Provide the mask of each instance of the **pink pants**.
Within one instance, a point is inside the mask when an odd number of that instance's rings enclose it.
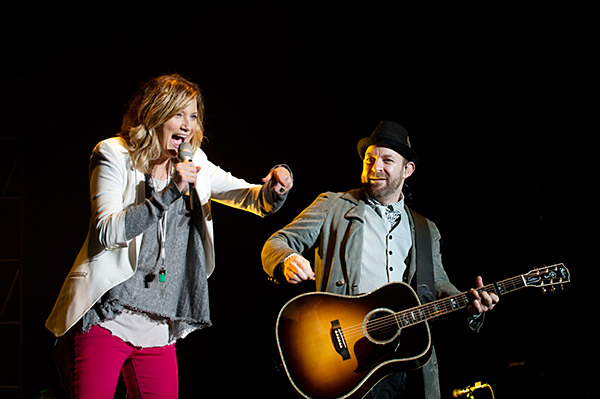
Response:
[[[89,399],[113,399],[121,371],[130,398],[158,398],[165,399],[178,397],[178,373],[175,346],[171,345],[163,347],[139,349],[112,335],[109,331],[94,325],[87,334],[74,330],[64,337],[57,347],[57,359],[65,382],[70,390],[71,398],[76,399],[82,398]]]

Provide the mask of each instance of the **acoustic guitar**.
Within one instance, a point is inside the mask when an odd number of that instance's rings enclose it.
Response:
[[[379,381],[391,373],[419,368],[429,361],[432,348],[428,320],[467,307],[471,301],[468,292],[423,304],[410,286],[401,282],[392,282],[368,294],[352,297],[329,293],[308,293],[295,297],[282,307],[277,319],[276,330],[277,343],[286,372],[293,386],[303,397],[316,399],[345,398],[361,398]],[[485,291],[500,296],[527,287],[540,287],[554,291],[570,281],[570,273],[563,263],[536,269],[524,274],[479,288],[479,292]]]

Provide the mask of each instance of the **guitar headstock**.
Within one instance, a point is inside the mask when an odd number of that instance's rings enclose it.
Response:
[[[541,287],[545,293],[548,291],[548,286],[550,291],[554,292],[561,289],[564,284],[570,282],[570,271],[561,263],[553,265],[537,268],[522,276],[526,287]]]

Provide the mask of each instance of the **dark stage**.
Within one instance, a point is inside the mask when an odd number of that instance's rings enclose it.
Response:
[[[0,367],[0,385],[14,385],[22,375],[22,398],[63,397],[51,357],[53,338],[43,325],[86,234],[89,222],[88,159],[96,142],[117,134],[126,104],[142,82],[163,73],[179,73],[200,84],[206,101],[206,142],[203,147],[211,161],[247,181],[259,183],[273,165],[287,163],[295,174],[294,188],[281,212],[263,219],[214,203],[216,269],[209,282],[213,328],[194,333],[177,343],[181,397],[243,397],[257,394],[275,398],[297,398],[280,365],[275,340],[275,321],[280,308],[295,295],[312,290],[309,282],[297,287],[276,285],[266,280],[259,254],[266,238],[289,222],[323,191],[344,191],[360,186],[361,161],[356,152],[356,141],[370,134],[380,120],[393,120],[405,126],[422,161],[408,182],[413,194],[412,206],[437,224],[442,234],[444,266],[458,289],[469,290],[478,274],[488,283],[528,272],[535,266],[563,262],[571,272],[572,282],[561,293],[545,294],[533,287],[503,297],[478,335],[467,333],[459,317],[449,316],[433,322],[444,399],[454,390],[481,381],[491,384],[497,398],[598,398],[595,363],[600,356],[593,330],[595,246],[590,232],[595,214],[591,205],[593,131],[585,119],[593,107],[584,99],[591,84],[592,56],[586,40],[591,30],[584,10],[540,9],[455,9],[407,10],[370,6],[352,8],[341,2],[338,7],[219,7],[170,10],[151,18],[104,12],[91,22],[88,15],[48,18],[42,12],[17,14],[14,29],[3,28],[2,123],[0,140],[4,178],[15,159],[22,175],[17,174],[5,195],[24,195],[22,292],[18,283],[1,322],[18,316],[18,295],[22,294],[22,373],[18,373],[18,338],[4,323],[1,346],[10,354]],[[13,254],[21,227],[7,201],[1,201],[2,251]],[[2,302],[14,275],[14,265],[3,264]],[[1,389],[1,398],[17,398],[15,390]],[[185,30],[165,26],[176,22],[188,24]],[[482,389],[475,397],[491,397]]]

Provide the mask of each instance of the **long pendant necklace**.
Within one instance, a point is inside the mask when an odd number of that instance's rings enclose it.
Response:
[[[166,243],[167,223],[168,211],[165,211],[162,217],[159,221],[158,227],[158,231],[160,251],[160,268],[158,274],[160,282],[166,282]]]
[[[158,264],[160,268],[158,272],[159,282],[166,282],[167,271],[166,268],[166,242],[167,228],[168,210],[165,210],[162,216],[158,222],[158,230],[159,252],[159,257]],[[151,181],[153,188],[155,192],[163,189],[169,184],[171,176],[171,167],[169,167],[167,173],[167,178],[164,184],[161,184],[162,187],[159,188],[158,182],[151,175]]]

